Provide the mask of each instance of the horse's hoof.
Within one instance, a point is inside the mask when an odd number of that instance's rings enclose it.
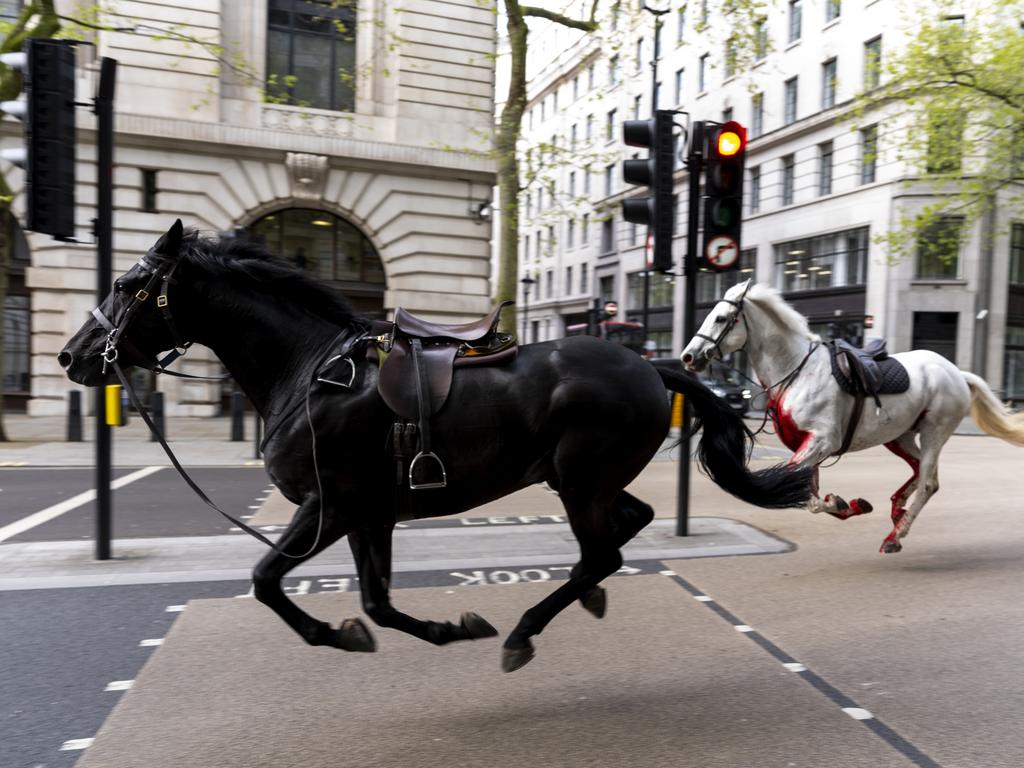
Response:
[[[606,590],[602,587],[598,586],[587,592],[580,600],[581,605],[590,613],[597,618],[600,619],[605,616],[607,607],[607,597]]]
[[[902,549],[902,544],[896,540],[891,540],[887,538],[883,543],[880,549],[880,553],[884,554],[899,553]]]
[[[857,515],[862,514],[867,514],[873,512],[873,506],[865,499],[858,498],[850,501],[850,506],[852,513]]]
[[[503,647],[502,652],[502,670],[507,673],[515,671],[521,668],[531,661],[535,657],[535,652],[532,645],[528,640],[526,646],[522,648],[514,648]]]
[[[360,618],[344,619],[338,630],[339,643],[338,647],[346,651],[359,652],[376,652],[376,645],[374,637]]]
[[[497,636],[498,632],[490,623],[474,612],[464,612],[461,617],[460,624],[470,638],[474,640]]]

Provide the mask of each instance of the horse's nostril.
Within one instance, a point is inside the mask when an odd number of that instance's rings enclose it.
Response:
[[[73,360],[73,355],[65,350],[58,354],[58,363],[62,368],[66,369],[72,364]]]
[[[693,362],[693,355],[689,353],[687,353],[683,355],[682,360],[685,364],[689,364]]]

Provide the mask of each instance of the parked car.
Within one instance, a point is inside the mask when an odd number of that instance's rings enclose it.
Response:
[[[753,393],[753,385],[743,380],[732,370],[717,363],[712,363],[707,369],[699,374],[699,380],[714,393],[725,401],[727,405],[743,417],[749,410]],[[681,366],[678,360],[673,358],[657,358],[651,361],[661,365],[672,363]]]

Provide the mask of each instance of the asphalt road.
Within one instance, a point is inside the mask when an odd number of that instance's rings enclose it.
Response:
[[[113,492],[113,537],[118,538],[227,534],[234,525],[202,502],[171,467],[164,467]],[[2,468],[0,472],[0,527],[93,488],[93,471],[79,468]],[[201,468],[187,470],[197,484],[226,512],[236,517],[252,515],[270,484],[263,467]],[[62,541],[94,538],[96,503],[88,502],[50,521],[11,538],[12,542],[37,541]],[[113,472],[114,480],[129,474],[135,470],[120,468]]]
[[[306,647],[252,600],[216,601],[247,593],[244,581],[0,592],[0,612],[5,664],[0,692],[0,767],[69,766],[83,753],[58,751],[62,742],[94,736],[122,694],[102,690],[111,681],[142,678],[110,723],[155,723],[145,713],[162,715],[164,736],[204,726],[202,691],[229,693],[241,710],[211,706],[211,732],[198,734],[191,749],[213,748],[230,733],[231,757],[242,761],[279,727],[282,739],[266,741],[281,755],[309,747],[311,764],[344,755],[346,743],[371,758],[373,744],[415,755],[420,764],[474,764],[489,757],[561,755],[568,744],[574,765],[781,766],[937,765],[946,768],[1018,768],[1024,764],[1024,669],[1020,664],[1024,622],[1024,517],[1018,501],[1024,493],[1024,451],[987,438],[954,437],[940,461],[941,488],[919,519],[901,554],[882,556],[876,551],[888,529],[887,496],[907,478],[907,466],[882,449],[851,455],[822,473],[822,490],[872,500],[877,511],[845,522],[800,511],[764,511],[738,504],[700,478],[694,480],[694,512],[745,521],[797,546],[786,554],[651,563],[632,585],[671,569],[680,581],[673,592],[611,586],[613,612],[628,597],[633,608],[596,625],[579,609],[568,610],[538,641],[538,659],[515,676],[496,675],[498,641],[444,654],[390,631],[376,631],[383,650],[351,677],[339,656]],[[316,594],[352,590],[353,584],[325,577],[287,580],[286,587],[320,616],[333,621],[359,611],[356,594]],[[396,587],[428,587],[402,595],[401,602],[431,616],[452,614],[445,606],[466,592],[451,574],[398,574]],[[504,629],[545,585],[486,581],[500,595],[468,601]],[[674,466],[654,463],[635,491],[666,517],[674,512]],[[241,469],[223,479],[241,509],[266,486],[262,471]],[[300,678],[322,688],[313,699],[296,699],[285,711],[262,705]],[[168,491],[135,531],[160,530],[177,499]],[[132,765],[100,760],[132,730],[112,731],[113,740],[98,740],[95,765]],[[201,598],[191,625],[165,608]],[[457,719],[434,718],[429,708],[437,696],[457,710]],[[172,629],[167,647],[138,647],[140,640],[163,638]],[[21,488],[47,504],[56,490]],[[448,752],[419,753],[440,738]],[[404,726],[386,738],[374,728]],[[0,472],[0,487],[15,489]],[[69,482],[63,494],[82,490]]]

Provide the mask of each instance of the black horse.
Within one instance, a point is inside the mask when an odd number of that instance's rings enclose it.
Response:
[[[377,354],[367,355],[367,325],[338,293],[249,242],[209,240],[184,230],[179,219],[132,269],[115,281],[114,289],[58,357],[71,380],[93,387],[108,380],[103,353],[123,366],[152,365],[153,354],[195,342],[211,347],[266,421],[265,465],[274,483],[299,508],[287,530],[253,570],[255,594],[309,643],[356,651],[374,651],[375,642],[361,619],[348,619],[337,628],[308,616],[284,595],[279,582],[291,569],[347,534],[357,567],[364,611],[380,626],[396,628],[436,644],[496,635],[496,630],[476,614],[466,613],[458,624],[417,620],[390,605],[391,535],[402,506],[410,501],[416,517],[444,516],[468,510],[533,484],[546,482],[559,494],[582,553],[567,582],[526,613],[504,643],[503,668],[510,672],[533,658],[531,641],[563,608],[578,599],[598,617],[604,613],[604,591],[598,584],[623,564],[619,549],[653,519],[653,508],[624,491],[662,445],[671,421],[666,389],[681,393],[704,427],[697,456],[714,481],[743,500],[766,507],[801,506],[810,495],[810,473],[779,467],[750,473],[746,467],[750,435],[738,418],[693,377],[678,370],[657,368],[623,347],[585,336],[524,345],[515,360],[503,366],[462,368],[456,372],[447,404],[432,420],[433,445],[448,466],[446,488],[396,492],[395,464],[385,447],[395,417],[379,396]],[[354,375],[349,389],[315,382],[317,368],[332,346],[342,343]]]

